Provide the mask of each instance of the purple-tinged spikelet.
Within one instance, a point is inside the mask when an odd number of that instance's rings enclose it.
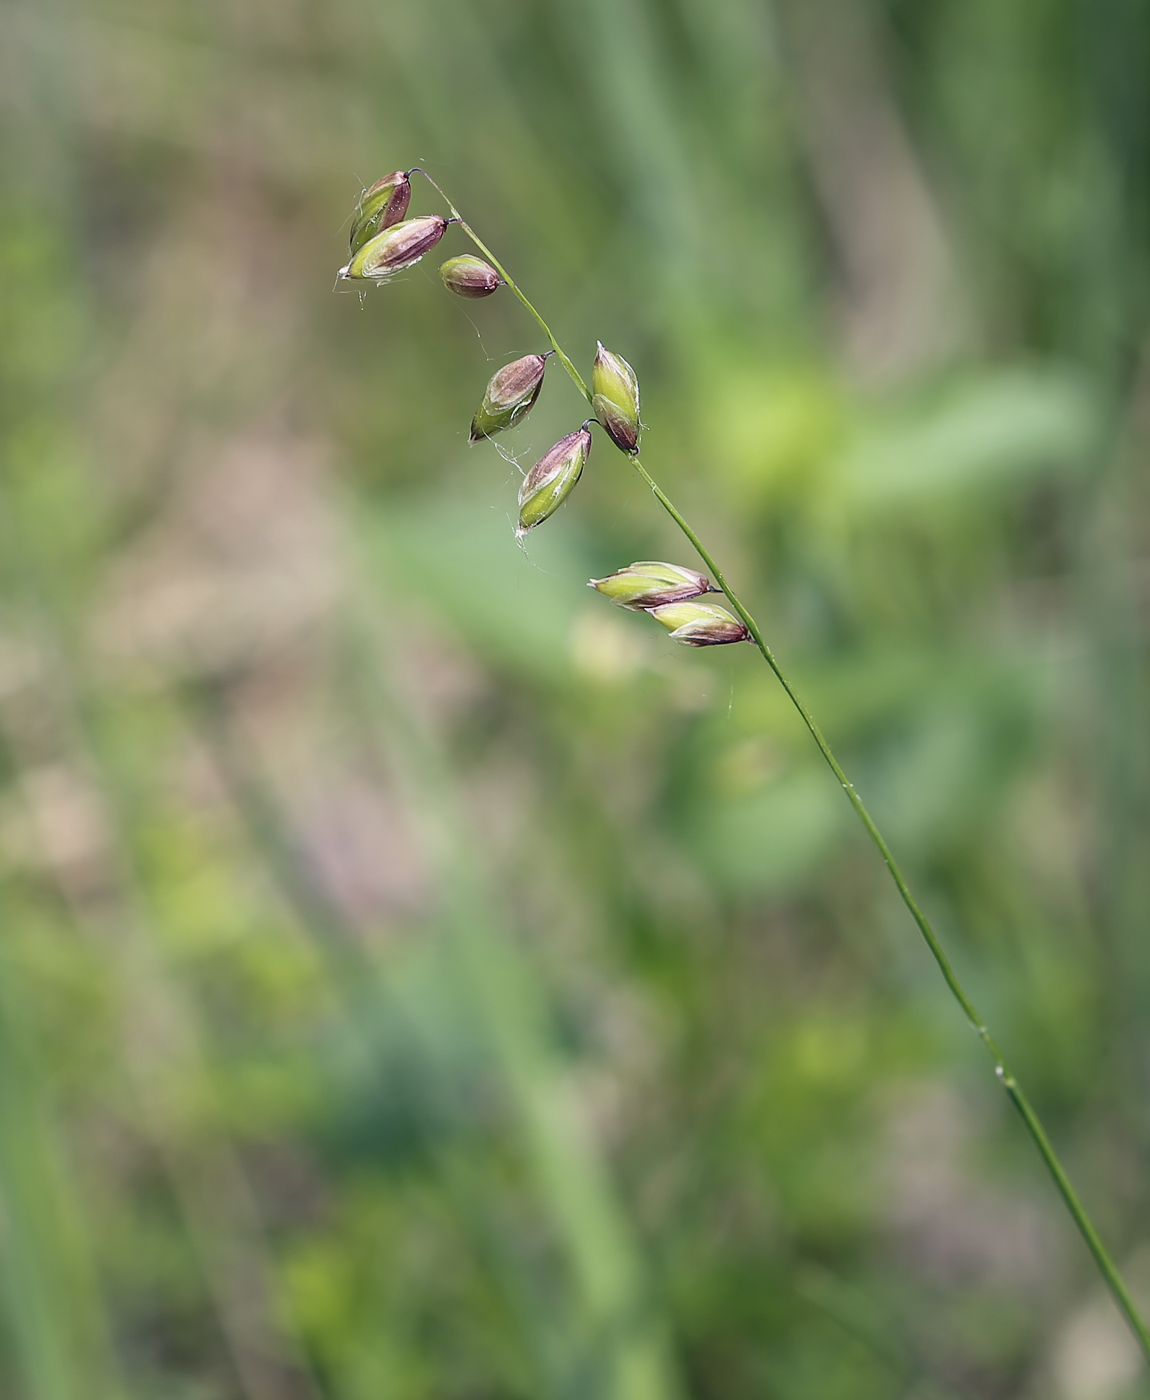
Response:
[[[363,245],[339,274],[341,279],[357,279],[381,281],[416,263],[439,242],[450,222],[439,215],[418,217],[398,223],[378,234]]]

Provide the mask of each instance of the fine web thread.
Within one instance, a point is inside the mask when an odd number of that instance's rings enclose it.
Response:
[[[838,761],[815,720],[779,664],[754,618],[736,595],[700,538],[635,453],[630,455],[631,463],[657,500],[691,544],[750,633],[751,637],[800,717],[883,860],[903,902],[917,926],[952,995],[993,1061],[996,1076],[1011,1100],[1115,1300],[1139,1343],[1146,1360],[1150,1363],[1150,1331],[1116,1265],[1111,1258],[1091,1218],[1073,1186],[1031,1102],[1007,1064],[999,1046],[960,981],[931,924],[915,898],[882,833]],[[504,282],[540,327],[581,395],[591,403],[591,391],[539,312],[459,212],[443,190],[427,172],[417,168],[407,173],[421,173],[442,197],[461,228],[494,267]]]

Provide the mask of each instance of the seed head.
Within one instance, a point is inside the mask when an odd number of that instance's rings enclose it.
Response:
[[[689,600],[715,590],[707,575],[676,565],[654,561],[639,561],[602,579],[592,579],[589,584],[618,606],[637,611]]]
[[[621,450],[631,455],[637,452],[640,429],[639,414],[639,389],[637,377],[629,364],[621,358],[606,350],[600,341],[592,371],[592,404],[597,420]]]
[[[471,255],[461,255],[448,260],[441,265],[440,274],[445,286],[451,291],[464,298],[475,299],[486,297],[494,293],[503,282],[495,269],[479,258]]]
[[[519,520],[516,534],[518,538],[551,516],[565,500],[581,474],[591,446],[591,436],[585,425],[560,440],[538,461],[524,479],[519,494]]]
[[[470,441],[475,442],[512,426],[520,420],[533,406],[539,394],[546,367],[547,355],[530,354],[510,363],[497,372],[490,381],[471,425]]]
[[[720,645],[748,640],[751,634],[741,621],[721,607],[688,602],[677,602],[649,609],[650,615],[670,632],[672,639],[690,646]]]
[[[448,220],[438,215],[418,217],[398,223],[373,237],[359,249],[339,275],[342,279],[365,279],[379,282],[416,263],[440,241],[448,225]]]
[[[411,198],[411,188],[407,173],[396,171],[379,180],[362,194],[352,221],[350,246],[353,255],[374,236],[404,219]]]

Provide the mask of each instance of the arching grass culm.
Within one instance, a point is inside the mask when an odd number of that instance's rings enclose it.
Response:
[[[649,615],[668,630],[674,640],[694,647],[752,643],[771,668],[884,862],[902,900],[933,957],[954,1000],[988,1052],[996,1078],[1009,1097],[1112,1294],[1150,1363],[1150,1330],[1069,1177],[1039,1117],[979,1011],[970,998],[883,835],[752,616],[701,539],[640,459],[639,383],[635,371],[622,357],[599,344],[589,385],[532,302],[428,173],[417,168],[388,175],[363,193],[352,220],[351,259],[339,274],[344,279],[381,284],[426,256],[455,223],[483,256],[455,256],[441,266],[443,284],[456,295],[477,300],[507,287],[543,331],[551,347],[546,355],[528,354],[494,375],[472,422],[473,443],[514,426],[532,409],[552,355],[562,366],[593,414],[560,439],[526,474],[519,493],[518,538],[550,519],[578,483],[593,447],[592,427],[597,425],[630,463],[691,545],[708,572],[661,561],[640,561],[590,583],[614,603]],[[445,201],[450,215],[407,216],[414,174],[423,175]],[[710,593],[723,593],[731,610],[700,600]]]

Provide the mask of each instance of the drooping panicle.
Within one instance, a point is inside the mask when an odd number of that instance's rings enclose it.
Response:
[[[460,255],[444,262],[440,268],[440,275],[447,289],[464,298],[477,299],[492,295],[502,284],[502,280],[496,270],[483,260],[472,255]]]
[[[592,404],[597,420],[621,451],[631,455],[637,452],[641,425],[639,419],[639,387],[636,373],[625,360],[609,351],[599,341],[592,371]]]
[[[669,631],[672,639],[686,645],[699,647],[734,643],[751,639],[747,628],[740,620],[724,609],[715,605],[686,602],[677,602],[649,609],[650,615]]]
[[[519,494],[519,519],[516,534],[518,538],[551,516],[568,496],[581,474],[591,447],[591,435],[585,425],[560,440],[538,461],[524,479]]]
[[[498,371],[489,382],[471,426],[470,441],[475,442],[511,427],[530,411],[538,396],[546,369],[547,355],[530,354],[510,363]]]
[[[706,575],[684,567],[658,561],[639,561],[602,579],[592,579],[589,584],[618,606],[637,611],[642,611],[662,605],[686,601],[716,590]]]
[[[395,171],[376,182],[362,194],[352,220],[350,247],[353,255],[373,237],[404,219],[410,202],[411,188],[407,173]]]
[[[339,273],[340,279],[359,279],[381,281],[398,272],[415,264],[439,242],[450,222],[439,215],[418,217],[398,223],[378,234],[363,245]]]

